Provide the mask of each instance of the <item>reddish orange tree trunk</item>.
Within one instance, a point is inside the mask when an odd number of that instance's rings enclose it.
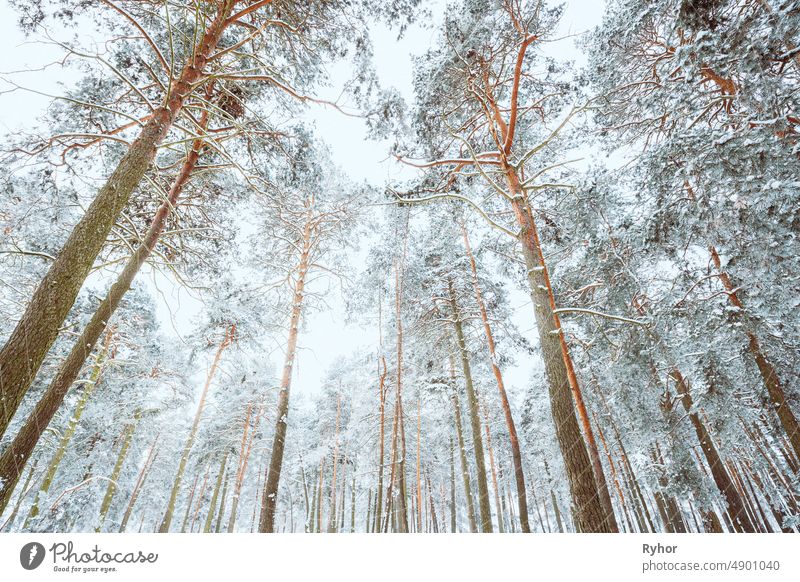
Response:
[[[507,175],[510,189],[514,197],[513,205],[514,213],[521,230],[519,236],[527,269],[542,353],[549,387],[552,412],[557,436],[565,463],[578,527],[581,532],[616,532],[618,529],[598,451],[564,334],[556,309],[554,296],[532,213],[523,196],[516,174],[510,166]],[[583,426],[583,435],[576,414],[576,407]]]

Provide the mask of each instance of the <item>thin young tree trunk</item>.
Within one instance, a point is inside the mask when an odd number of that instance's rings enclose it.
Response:
[[[0,530],[4,529],[6,525],[13,525],[15,519],[21,506],[22,502],[31,488],[31,483],[38,463],[38,459],[35,459],[31,464],[28,474],[13,509],[11,513],[0,529]]]
[[[98,532],[101,531],[112,502],[118,488],[117,482],[121,473],[122,468],[131,444],[138,423],[141,417],[141,409],[138,407],[134,413],[134,418],[133,422],[127,425],[123,431],[122,440],[119,453],[114,467],[111,474],[105,495],[101,505],[98,524],[94,531]]]
[[[275,513],[286,437],[291,383],[293,366],[296,353],[299,327],[303,309],[305,279],[310,266],[310,255],[312,243],[312,211],[313,203],[309,203],[308,216],[303,231],[302,248],[297,271],[286,352],[277,408],[275,431],[268,473],[261,502],[261,510],[259,522],[259,532],[270,533],[274,532]]]
[[[200,472],[196,473],[194,481],[190,490],[189,500],[188,498],[184,519],[180,530],[181,534],[185,532],[191,510],[192,503],[194,499],[195,494],[200,475]]]
[[[502,373],[499,367],[494,338],[489,321],[488,314],[482,294],[478,278],[476,262],[471,247],[466,227],[462,221],[461,226],[465,247],[471,268],[473,285],[477,304],[480,311],[490,356],[492,369],[496,381],[507,428],[514,467],[514,474],[517,491],[520,522],[523,533],[530,533],[527,504],[527,493],[525,487],[525,478],[518,436],[510,405],[506,391]]]
[[[304,468],[304,463],[302,454],[299,454],[299,462],[301,474],[301,478],[303,487],[305,516],[304,525],[304,531],[309,532],[310,508],[310,504],[308,490],[308,485]]]
[[[450,438],[450,462],[451,476],[450,514],[450,533],[456,533],[457,524],[456,505],[456,489],[455,470],[454,447],[452,436]]]
[[[516,525],[511,515],[507,505],[507,499],[511,499],[510,498],[502,470],[501,469],[499,476],[500,479],[503,484],[500,494],[502,517],[501,519],[505,521],[509,528],[511,533],[516,533]]]
[[[205,140],[196,139],[170,189],[166,200],[160,205],[146,234],[103,300],[98,306],[83,331],[23,426],[12,442],[0,458],[0,479],[3,483],[0,490],[0,513],[7,502],[7,496],[19,477],[19,472],[30,457],[37,442],[62,403],[68,391],[77,378],[83,366],[145,261],[150,256],[164,229],[168,216],[174,208],[198,161]],[[205,131],[208,123],[208,114],[204,111],[201,116],[200,127]]]
[[[337,482],[338,457],[339,445],[339,426],[341,405],[340,400],[340,395],[337,393],[337,408],[335,424],[333,461],[332,466],[332,476],[330,502],[330,512],[328,525],[327,529],[328,533],[335,533],[337,530],[337,499],[336,501],[337,492],[336,488]]]
[[[550,493],[551,501],[554,511],[556,518],[556,522],[560,533],[563,533],[565,531],[561,515],[561,513],[555,494],[555,492],[551,489]]]
[[[426,468],[426,479],[429,502],[430,508],[431,524],[433,533],[439,533],[439,528],[438,519],[435,507],[433,492],[429,474]]]
[[[509,165],[506,172],[515,217],[520,228],[519,238],[527,269],[541,349],[544,361],[556,434],[565,464],[578,527],[581,532],[618,532],[608,489],[586,409],[556,307],[554,295],[532,212],[526,200],[516,170]],[[576,407],[583,426],[583,435],[576,414]]]
[[[487,408],[484,401],[482,408],[484,419],[484,429],[486,437],[486,441],[489,458],[495,501],[496,510],[498,518],[498,529],[499,533],[505,533],[505,529],[503,521],[503,515],[500,498],[500,492],[498,484],[498,479],[494,455],[491,438],[491,433],[489,424],[489,420]]]
[[[410,533],[413,533],[417,531],[415,515],[416,515],[416,490],[409,497],[409,501],[410,507],[409,507],[412,518],[409,523],[410,529]]]
[[[421,399],[418,395],[418,407],[417,430],[417,453],[416,466],[417,488],[417,532],[422,531],[422,491],[421,468]]]
[[[393,415],[391,443],[390,468],[389,481],[386,492],[385,517],[382,526],[383,532],[388,532],[390,519],[394,517],[394,508],[393,499],[395,484],[396,467],[398,444],[399,427],[398,422],[397,408],[395,404]]]
[[[461,315],[452,281],[448,282],[450,304],[453,315],[453,321],[460,358],[464,375],[473,441],[474,454],[476,463],[477,478],[481,524],[481,532],[486,533],[491,533],[493,529],[491,517],[491,510],[481,431],[477,397],[474,387],[466,342],[464,334]]]
[[[323,513],[323,491],[324,477],[325,457],[323,457],[320,463],[318,488],[317,495],[317,514],[316,533],[322,533]]]
[[[215,375],[224,350],[234,341],[236,325],[231,323],[226,330],[225,335],[218,348],[207,377],[190,431],[182,453],[176,475],[174,480],[166,510],[159,527],[159,533],[165,533],[169,532],[181,483],[196,435],[199,429],[201,419],[209,389]]]
[[[172,82],[164,104],[154,111],[115,169],[98,192],[85,214],[74,228],[55,260],[35,291],[26,309],[0,353],[0,435],[4,434],[11,419],[36,375],[47,353],[55,339],[111,229],[153,160],[158,146],[167,134],[183,107],[185,101],[203,77],[206,65],[229,22],[235,0],[220,1],[217,12],[177,78]]]
[[[396,329],[397,354],[396,359],[396,386],[395,421],[399,426],[400,456],[397,470],[395,475],[398,479],[398,490],[396,496],[398,500],[396,510],[398,517],[398,529],[401,534],[409,532],[406,490],[405,471],[406,442],[405,440],[402,395],[403,351],[403,329],[401,313],[402,295],[402,279],[400,266],[395,264],[395,275],[396,283],[395,287]]]
[[[243,485],[246,474],[250,456],[259,422],[263,413],[263,403],[257,414],[251,430],[250,422],[252,411],[252,403],[248,403],[243,429],[243,433],[236,475],[235,474],[234,485],[230,514],[227,529],[228,533],[233,533],[237,517],[237,511]],[[257,477],[260,481],[260,469]]]
[[[317,502],[317,488],[315,484],[312,491],[311,502],[311,507],[308,528],[309,533],[315,533],[316,529]],[[321,471],[321,460],[320,464],[320,468],[317,472]]]
[[[385,381],[387,374],[387,365],[384,357],[381,357],[379,367],[382,365],[383,371],[379,373],[379,436],[378,449],[378,477],[376,499],[376,506],[374,518],[374,532],[381,532],[382,517],[383,507],[382,508],[383,496],[384,462],[385,450],[385,415],[386,393],[387,389],[385,385]]]
[[[262,472],[260,464],[257,474],[258,476],[255,491],[255,498],[253,506],[253,510],[251,518],[251,522],[250,533],[253,533],[255,526],[256,521],[257,509],[259,505],[259,494],[261,490],[262,478]],[[286,517],[284,513],[284,525],[283,529],[285,530],[285,519]],[[264,479],[266,479],[266,471],[264,471]]]
[[[229,451],[226,450],[222,460],[220,468],[218,472],[217,479],[213,491],[203,529],[203,533],[210,533],[211,531],[213,521],[216,511],[217,501],[219,497],[220,490],[222,486],[225,475],[225,470]]]
[[[355,466],[354,468],[351,486],[351,514],[350,533],[355,533],[355,526],[356,504],[356,477]]]
[[[347,478],[347,472],[348,466],[346,453],[343,457],[344,463],[342,479],[341,494],[339,505],[339,514],[337,524],[334,532],[339,533],[344,530],[344,525],[346,512],[345,509]]]
[[[105,361],[109,354],[113,331],[107,333],[105,342],[102,349],[97,355],[88,379],[85,384],[75,409],[61,438],[58,446],[51,460],[39,490],[36,495],[25,523],[24,527],[28,527],[30,520],[39,514],[39,505],[41,498],[48,493],[61,462],[74,435],[86,406],[91,396],[99,384]]]
[[[547,527],[547,531],[548,533],[552,533],[552,529],[549,518],[548,506],[547,505],[546,500],[543,499],[542,508],[542,509],[544,513],[544,519]]]
[[[220,507],[217,513],[214,529],[214,533],[220,533],[222,530],[222,525],[226,509],[228,488],[230,479],[230,471],[227,471],[224,477],[223,486],[221,496]]]
[[[160,435],[156,435],[144,464],[140,471],[133,489],[128,503],[125,510],[120,524],[119,533],[126,531],[127,524],[136,502],[139,494],[149,474],[151,468],[154,463],[157,456],[157,446]]]
[[[198,496],[193,515],[192,520],[189,526],[189,533],[194,532],[194,527],[197,521],[204,497],[206,489],[208,484],[208,480],[210,473],[211,469],[211,465],[209,464],[206,470],[200,492]],[[182,529],[182,531],[185,530],[185,525]]]
[[[398,464],[399,486],[398,496],[399,501],[398,508],[398,530],[402,533],[409,533],[408,504],[408,500],[409,496],[406,484],[406,468],[407,448],[406,446],[404,414],[401,399],[399,402],[399,427],[400,431],[399,435],[400,443],[400,458]]]
[[[461,417],[460,406],[457,394],[453,393],[452,399],[455,413],[455,421],[462,471],[463,484],[467,504],[469,525],[471,533],[477,533],[478,531],[470,483],[468,464],[465,447]]]
[[[372,528],[374,524],[371,520],[373,516],[372,515],[372,511],[373,507],[372,502],[372,490],[370,489],[368,490],[367,511],[365,523],[365,533],[373,533]]]
[[[531,486],[531,495],[533,502],[534,507],[536,511],[537,516],[541,530],[544,532],[549,531],[545,527],[544,521],[542,517],[539,503],[536,494],[536,488],[534,487],[532,481]]]

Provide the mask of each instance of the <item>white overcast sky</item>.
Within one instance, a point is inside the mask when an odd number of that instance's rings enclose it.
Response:
[[[41,68],[54,60],[59,53],[31,39],[25,39],[16,27],[17,16],[5,0],[0,0],[0,98],[0,133],[33,125],[50,102],[49,98],[24,91],[8,92],[7,79],[44,93],[62,94],[59,82],[68,83],[74,77],[57,66],[49,66],[44,74]],[[408,175],[408,170],[387,159],[387,144],[376,144],[366,139],[363,123],[359,120],[322,107],[312,107],[307,115],[313,120],[319,138],[328,144],[335,162],[355,181],[367,181],[379,187]],[[359,346],[377,345],[376,331],[345,325],[340,298],[332,298],[330,310],[314,314],[307,320],[300,337],[301,348],[294,380],[294,391],[301,393],[316,392],[327,369],[338,357],[351,355]],[[435,24],[440,22],[444,3],[431,1],[428,5],[434,16],[427,26],[413,25],[398,42],[396,33],[380,27],[373,29],[375,66],[383,86],[396,88],[410,103],[413,97],[411,56],[423,53],[431,44],[436,34]],[[545,46],[550,55],[582,64],[582,57],[575,47],[575,35],[591,29],[600,22],[605,2],[601,0],[568,0],[559,35],[569,37]],[[152,287],[157,282],[159,313],[165,335],[180,335],[190,330],[193,317],[202,305],[162,277],[155,281],[151,275],[146,278]],[[520,291],[512,294],[518,325],[534,343],[533,314],[527,295]],[[521,387],[530,380],[531,363],[523,361],[507,373],[509,385]],[[348,65],[336,64],[331,67],[331,74],[346,76]],[[8,74],[22,69],[34,72]],[[339,93],[334,87],[331,94]]]

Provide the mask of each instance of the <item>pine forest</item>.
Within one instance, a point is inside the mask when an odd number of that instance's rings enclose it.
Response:
[[[800,532],[800,1],[796,0],[250,0],[4,0],[0,117],[0,532],[300,532],[313,533]]]

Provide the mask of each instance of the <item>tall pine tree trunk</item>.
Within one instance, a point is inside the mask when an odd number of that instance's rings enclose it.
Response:
[[[463,429],[459,399],[455,391],[452,398],[454,409],[455,422],[462,472],[462,478],[468,513],[468,519],[471,533],[477,533],[478,530],[470,482],[468,462],[466,457],[465,442],[463,435]]]
[[[488,485],[480,423],[480,418],[478,401],[473,382],[461,315],[452,281],[449,284],[450,305],[453,316],[453,321],[459,353],[462,365],[462,370],[464,375],[473,441],[474,454],[476,462],[477,479],[482,533],[489,533],[493,531]]]
[[[4,508],[24,466],[41,436],[62,403],[68,391],[75,381],[83,366],[145,261],[151,254],[164,229],[167,220],[197,164],[204,141],[198,138],[194,143],[171,187],[166,200],[160,205],[146,234],[84,329],[18,434],[0,458],[0,512]],[[203,129],[207,128],[208,116],[204,111],[200,123]]]
[[[728,511],[733,521],[734,530],[753,534],[756,530],[746,511],[743,500],[735,486],[730,474],[722,460],[710,434],[698,414],[693,408],[694,404],[687,382],[678,369],[673,369],[670,375],[676,383],[677,390],[681,401],[690,419],[714,480],[717,486],[728,504]]]
[[[403,347],[402,302],[402,282],[401,267],[396,263],[395,271],[396,347],[397,351],[396,360],[396,384],[395,417],[399,450],[394,451],[400,455],[395,473],[395,497],[397,501],[394,514],[397,521],[397,530],[401,533],[409,533],[407,502],[407,494],[405,472],[406,443],[404,429],[404,417],[402,401],[403,359]]]
[[[591,428],[560,320],[556,310],[555,300],[532,212],[521,187],[515,169],[509,165],[506,173],[511,196],[514,214],[520,229],[519,239],[527,269],[539,337],[549,389],[551,408],[557,437],[564,461],[575,511],[577,526],[581,532],[614,532],[618,530],[596,443]],[[576,406],[580,414],[584,433],[576,415]]]
[[[275,430],[270,463],[261,503],[261,509],[259,523],[259,533],[274,533],[275,521],[275,512],[286,437],[291,379],[296,352],[299,328],[303,307],[305,279],[310,266],[310,256],[312,241],[312,226],[311,207],[309,207],[309,214],[304,227],[301,253],[297,269],[285,360],[278,401]]]
[[[158,146],[174,123],[186,100],[203,76],[206,65],[227,26],[235,0],[225,0],[220,3],[215,18],[208,26],[177,79],[173,81],[164,104],[153,113],[105,183],[98,192],[85,214],[74,228],[55,260],[35,291],[26,309],[0,353],[0,437],[4,434],[11,419],[34,379],[48,351],[55,340],[63,323],[106,240],[108,234],[153,160]]]
[[[764,352],[757,337],[753,331],[747,331],[748,350],[755,360],[758,369],[768,393],[770,400],[793,449],[795,456],[800,460],[800,423],[788,403],[783,385],[775,367]],[[722,268],[720,257],[715,247],[709,246],[712,260],[719,274],[720,279],[727,292],[728,299],[732,305],[744,311],[744,306],[737,293],[737,289],[729,276]]]
[[[510,405],[506,391],[502,373],[499,367],[494,338],[490,325],[487,311],[478,280],[476,263],[471,248],[466,228],[462,221],[461,226],[465,247],[471,268],[474,291],[481,315],[490,356],[492,369],[497,384],[509,437],[518,501],[518,506],[520,522],[523,533],[531,533],[528,519],[527,496],[523,466],[518,436]]]

